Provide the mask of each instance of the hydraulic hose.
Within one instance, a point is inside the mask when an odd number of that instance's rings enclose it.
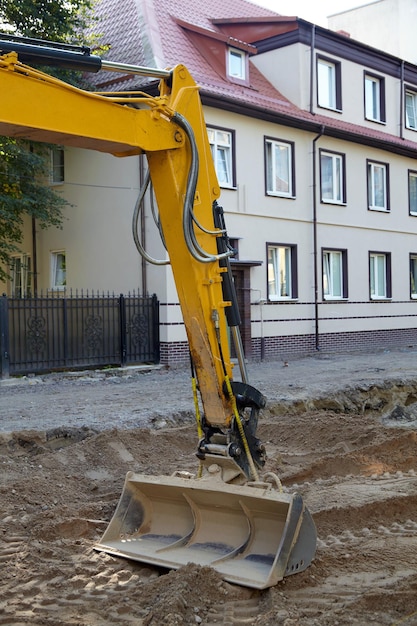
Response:
[[[191,255],[199,262],[206,263],[218,261],[223,258],[231,256],[232,252],[227,252],[223,254],[212,255],[203,249],[199,244],[195,234],[193,224],[195,223],[202,231],[212,233],[204,229],[199,225],[193,213],[193,208],[199,169],[199,160],[198,151],[193,130],[187,119],[179,113],[175,113],[172,119],[175,123],[183,129],[187,136],[190,144],[191,154],[191,161],[188,175],[186,191],[183,210],[183,228],[186,244]],[[218,234],[217,230],[211,234]]]
[[[148,169],[145,175],[144,182],[139,192],[135,205],[132,221],[132,232],[134,241],[137,249],[141,256],[147,260],[150,263],[154,265],[168,265],[170,264],[169,260],[159,260],[150,256],[143,247],[140,241],[138,233],[138,227],[139,219],[142,209],[143,199],[150,183],[150,174]]]

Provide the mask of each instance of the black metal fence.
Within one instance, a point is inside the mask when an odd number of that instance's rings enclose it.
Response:
[[[83,293],[75,293],[68,297],[50,296],[31,298],[16,298],[0,297],[0,377],[57,370],[159,362],[159,303],[155,295],[146,297],[133,294],[115,296]]]

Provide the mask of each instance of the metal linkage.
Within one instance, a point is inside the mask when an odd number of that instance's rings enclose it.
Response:
[[[31,64],[49,66],[57,66],[72,70],[96,73],[100,70],[125,73],[157,78],[169,78],[171,74],[170,70],[146,67],[103,60],[97,55],[92,55],[89,47],[66,44],[1,34],[0,39],[0,53],[17,52],[20,62]]]

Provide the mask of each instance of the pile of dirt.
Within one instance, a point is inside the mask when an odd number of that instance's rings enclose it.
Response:
[[[0,601],[0,622],[9,626],[59,624],[90,626],[203,624],[316,625],[353,624],[412,624],[417,615],[417,519],[417,480],[415,470],[417,439],[415,431],[382,427],[378,416],[363,418],[354,415],[317,412],[282,418],[263,418],[259,431],[270,453],[266,469],[280,473],[286,490],[301,492],[314,517],[319,537],[317,556],[307,571],[288,578],[274,588],[260,592],[225,583],[213,569],[190,564],[172,572],[112,557],[94,550],[115,509],[127,471],[169,474],[177,468],[195,471],[196,432],[193,425],[156,430],[139,429],[96,432],[92,430],[22,431],[1,435],[0,446],[2,468],[0,536],[0,561],[2,565],[2,593]]]
[[[156,418],[150,405],[144,412],[144,424],[132,426],[133,405],[140,416],[140,399],[129,396],[129,382],[112,383],[105,379],[98,383],[77,380],[48,383],[22,388],[2,388],[0,455],[2,478],[0,485],[0,561],[1,567],[0,626],[154,626],[165,625],[240,626],[345,626],[411,626],[417,623],[417,432],[414,418],[413,382],[372,388],[364,405],[364,386],[313,396],[295,399],[286,412],[279,409],[279,391],[260,419],[259,434],[268,451],[267,471],[277,472],[287,493],[300,493],[313,516],[318,532],[317,555],[309,568],[262,592],[224,582],[215,570],[189,563],[174,572],[112,556],[94,549],[108,525],[120,497],[126,472],[169,475],[178,469],[196,472],[196,428],[183,396],[180,409],[170,394],[163,414],[162,399]],[[25,428],[10,428],[24,403],[29,417]],[[101,424],[89,417],[94,398],[104,396],[99,404]],[[155,378],[140,393],[150,399]],[[114,418],[115,405],[127,420]],[[76,414],[79,424],[61,419]],[[53,414],[60,416],[51,428]],[[50,405],[51,391],[57,403]]]

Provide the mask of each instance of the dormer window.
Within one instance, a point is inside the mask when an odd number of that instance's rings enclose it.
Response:
[[[247,79],[246,64],[247,61],[245,52],[234,48],[228,48],[227,55],[227,73],[230,78],[244,81]]]

